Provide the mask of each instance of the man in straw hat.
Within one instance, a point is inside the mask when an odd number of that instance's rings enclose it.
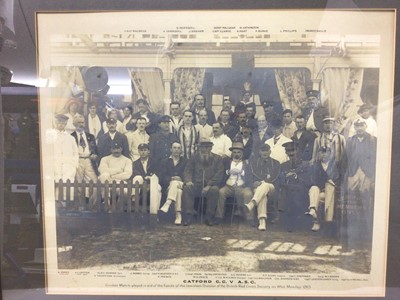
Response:
[[[186,226],[191,224],[193,220],[193,215],[196,213],[194,207],[195,198],[200,197],[201,198],[199,215],[202,216],[203,205],[206,204],[206,224],[211,226],[214,222],[212,220],[215,212],[219,195],[219,187],[223,179],[223,166],[221,157],[211,152],[213,144],[208,138],[202,138],[198,146],[198,150],[188,161],[185,168],[184,175],[183,200],[184,209],[185,213],[184,224]],[[207,199],[206,203],[203,202]]]
[[[229,149],[232,153],[230,158],[226,156],[223,160],[225,178],[224,179],[225,184],[219,191],[219,197],[216,214],[216,218],[214,224],[219,224],[223,220],[226,199],[233,196],[240,209],[244,208],[244,204],[249,202],[253,196],[252,189],[252,175],[247,161],[243,160],[244,147],[242,142],[234,142]]]

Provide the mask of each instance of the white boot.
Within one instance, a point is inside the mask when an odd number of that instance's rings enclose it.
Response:
[[[311,230],[315,232],[319,231],[320,229],[320,223],[317,221],[315,221],[313,225]]]
[[[165,213],[167,213],[172,202],[171,200],[167,200],[160,210]]]
[[[250,212],[254,209],[255,205],[255,201],[253,200],[252,199],[249,203],[245,204],[246,209],[247,207],[248,212]]]
[[[261,218],[260,217],[259,222],[258,230],[263,231],[267,230],[266,229],[266,220],[265,218]]]
[[[181,225],[182,223],[182,219],[181,212],[176,212],[176,214],[175,223],[173,224],[177,225]]]

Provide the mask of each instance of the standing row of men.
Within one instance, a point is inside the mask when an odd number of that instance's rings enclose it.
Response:
[[[301,204],[307,202],[309,215],[314,219],[313,231],[319,229],[319,203],[322,196],[325,200],[324,214],[327,221],[333,220],[335,208],[335,198],[340,187],[352,192],[362,193],[371,202],[375,170],[376,139],[373,135],[375,124],[366,105],[360,108],[358,117],[352,124],[354,135],[347,140],[335,130],[335,120],[327,115],[321,116],[324,111],[314,90],[308,93],[310,105],[305,108],[303,114],[294,117],[290,110],[284,110],[282,116],[273,111],[273,103],[268,102],[263,104],[265,114],[256,117],[253,103],[244,103],[241,110],[233,111],[229,101],[224,101],[224,105],[217,122],[212,111],[205,108],[205,100],[203,95],[195,95],[196,108],[184,111],[181,118],[179,103],[172,102],[170,106],[171,116],[151,116],[145,100],[138,101],[139,112],[134,119],[128,106],[125,110],[124,119],[120,122],[117,115],[111,115],[104,123],[106,128],[91,131],[102,123],[91,120],[96,111],[95,104],[89,105],[89,116],[74,115],[72,122],[74,130],[69,141],[70,147],[55,147],[56,163],[56,179],[85,180],[130,180],[141,177],[143,181],[156,174],[166,195],[166,201],[160,211],[167,212],[171,204],[175,202],[176,224],[190,224],[197,212],[194,199],[199,198],[201,203],[206,203],[206,221],[208,225],[219,224],[223,218],[226,198],[232,197],[248,218],[256,207],[259,230],[266,230],[267,199],[275,194],[288,215],[298,213],[302,209]],[[56,126],[60,141],[69,140],[64,130],[70,120],[70,116],[56,115]],[[78,153],[66,160],[65,151]],[[63,173],[69,164],[71,172],[66,177]]]

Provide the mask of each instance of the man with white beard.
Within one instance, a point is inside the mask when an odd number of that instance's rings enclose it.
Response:
[[[209,139],[201,139],[199,145],[199,150],[188,161],[185,168],[184,175],[183,200],[185,215],[183,226],[187,226],[191,224],[193,220],[193,216],[196,212],[194,208],[195,198],[200,197],[202,202],[206,199],[206,218],[205,223],[210,226],[214,223],[212,220],[215,212],[219,195],[219,187],[223,179],[223,165],[221,156],[211,153],[211,151],[213,144]],[[198,214],[204,213],[201,211],[202,205]]]

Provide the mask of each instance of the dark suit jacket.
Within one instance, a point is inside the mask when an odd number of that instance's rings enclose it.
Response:
[[[210,161],[206,164],[202,164],[199,157],[199,153],[195,153],[188,161],[185,168],[184,175],[184,182],[192,182],[196,185],[202,185],[203,181],[203,173],[204,175],[204,186],[220,186],[223,180],[223,167],[222,158],[218,155],[211,153],[210,156]]]
[[[103,134],[99,137],[98,146],[99,159],[100,159],[111,154],[111,147],[113,143],[117,142],[121,144],[122,146],[122,154],[128,158],[130,158],[129,151],[129,147],[128,143],[127,138],[124,134],[117,132],[115,134],[114,140],[111,139],[109,132],[108,132],[104,134]]]
[[[93,154],[98,155],[98,151],[96,143],[96,139],[95,139],[94,135],[90,134],[89,132],[85,132],[88,143],[89,151],[91,155]],[[99,175],[98,168],[99,158],[95,160],[91,160],[92,165],[97,175]],[[70,134],[74,137],[77,144],[79,147],[78,135],[76,131]]]
[[[358,169],[360,167],[363,172],[370,178],[375,178],[376,152],[377,139],[366,132],[364,138],[361,142],[356,135],[349,138],[346,144],[346,149],[348,164],[348,176],[354,176]]]
[[[291,138],[294,143],[295,148],[297,153],[297,157],[304,161],[309,161],[312,159],[313,153],[314,141],[316,137],[315,134],[305,129],[300,137],[301,138],[297,138],[297,130],[294,134],[292,138]]]
[[[163,187],[167,187],[173,176],[178,176],[182,178],[183,181],[183,175],[184,171],[187,161],[187,159],[182,156],[176,166],[174,166],[173,160],[174,159],[170,158],[163,159],[159,165],[160,167],[156,169],[156,173],[160,179],[160,183]]]
[[[214,112],[210,109],[206,108],[205,109],[207,113],[207,124],[211,125],[215,123],[216,120]],[[196,109],[194,108],[191,110],[194,116],[193,121],[194,126],[196,124],[197,124],[197,117]]]
[[[249,161],[250,168],[253,176],[253,181],[263,181],[274,184],[277,184],[277,180],[280,172],[280,162],[276,160],[269,157],[266,161],[262,160],[258,155],[251,158]]]
[[[155,166],[156,164],[150,158],[148,161],[147,168],[147,172],[145,171],[142,163],[140,158],[133,162],[133,169],[132,178],[136,176],[142,176],[143,178],[147,176],[152,176],[155,172]]]
[[[274,135],[272,131],[272,126],[271,128],[270,124],[261,139],[260,136],[258,132],[258,130],[253,132],[253,152],[256,156],[259,154],[259,150],[261,145],[265,144],[266,140],[267,140],[273,137]]]
[[[254,144],[253,137],[251,134],[250,137],[246,145],[244,145],[243,158],[245,160],[249,159],[251,156],[253,152]],[[240,133],[239,133],[234,137],[233,141],[236,142],[243,142],[242,134]],[[258,155],[257,152],[256,155]]]
[[[332,180],[337,186],[340,182],[340,179],[341,175],[339,171],[338,163],[334,160],[331,160],[328,164],[327,170],[326,171],[324,170],[320,161],[315,162],[312,167],[312,185],[314,186],[318,186],[321,190],[325,188],[325,184],[328,180]]]

